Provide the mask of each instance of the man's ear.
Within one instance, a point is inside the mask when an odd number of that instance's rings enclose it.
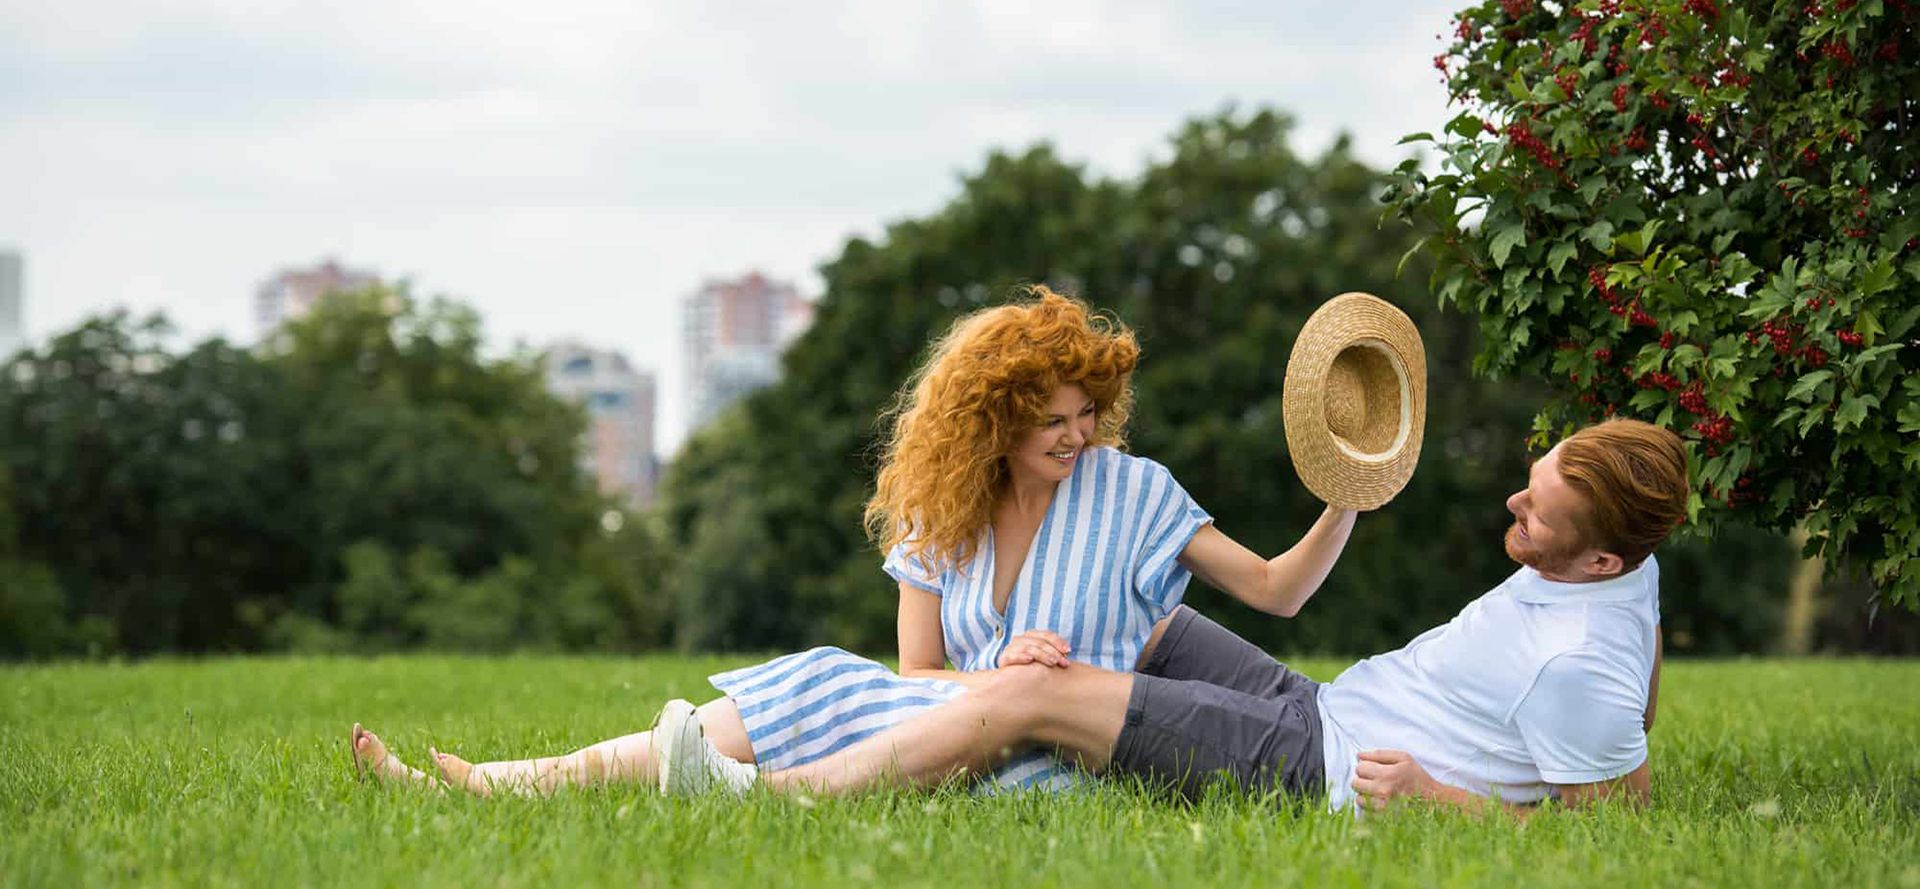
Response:
[[[1616,576],[1622,573],[1625,568],[1624,560],[1616,554],[1603,551],[1592,551],[1586,561],[1586,574],[1598,578],[1606,578]]]

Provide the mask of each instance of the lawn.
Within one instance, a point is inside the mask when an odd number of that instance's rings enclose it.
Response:
[[[570,793],[549,800],[433,798],[354,782],[344,739],[356,718],[381,732],[400,756],[419,763],[429,742],[476,760],[563,750],[644,727],[666,696],[708,697],[703,675],[746,659],[657,657],[630,659],[560,657],[216,660],[0,668],[0,880],[10,885],[223,884],[1014,885],[1551,885],[1920,886],[1920,662],[1826,661],[1670,662],[1654,739],[1655,810],[1551,814],[1526,823],[1412,809],[1357,821],[1311,807],[1220,793],[1189,806],[1116,784],[1058,798],[896,794],[848,800],[667,801],[634,786]],[[1332,677],[1339,662],[1303,662],[1310,676]]]

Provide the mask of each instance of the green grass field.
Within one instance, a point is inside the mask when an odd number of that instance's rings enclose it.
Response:
[[[356,718],[381,732],[399,755],[420,764],[429,742],[476,760],[557,752],[644,727],[666,696],[709,697],[703,676],[745,658],[253,659],[7,668],[0,671],[0,874],[7,885],[319,884],[1060,885],[1554,885],[1917,886],[1920,875],[1920,663],[1850,661],[1669,663],[1654,740],[1655,810],[1556,813],[1524,823],[1412,809],[1357,821],[1312,807],[1220,794],[1189,806],[1116,784],[1073,795],[977,799],[956,791],[831,800],[666,801],[636,786],[568,793],[549,800],[434,798],[354,782],[345,737]],[[1301,663],[1309,675],[1330,678],[1341,663]]]

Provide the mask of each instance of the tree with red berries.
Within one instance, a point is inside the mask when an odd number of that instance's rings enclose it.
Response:
[[[1438,173],[1410,160],[1399,168],[1388,201],[1397,214],[1431,232],[1423,242],[1439,259],[1431,283],[1441,302],[1479,315],[1486,340],[1478,370],[1548,379],[1555,395],[1534,426],[1542,442],[1573,424],[1616,415],[1640,417],[1681,432],[1693,452],[1698,490],[1690,513],[1701,527],[1730,520],[1806,532],[1811,553],[1867,567],[1883,599],[1920,610],[1920,284],[1920,0],[1832,0],[1734,4],[1716,0],[1496,0],[1461,12],[1448,49],[1434,60],[1461,111],[1440,135],[1413,134],[1439,149]]]

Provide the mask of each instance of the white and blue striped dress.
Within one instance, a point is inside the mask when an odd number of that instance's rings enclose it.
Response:
[[[1029,630],[1051,630],[1069,641],[1072,659],[1115,671],[1132,671],[1154,624],[1179,604],[1191,575],[1176,559],[1196,532],[1210,520],[1160,463],[1107,448],[1089,448],[1057,490],[1007,600],[1005,614],[993,608],[994,555],[990,527],[968,563],[933,572],[895,547],[883,565],[890,576],[942,596],[941,615],[947,658],[960,671],[993,670],[1009,639]],[[881,664],[829,646],[709,677],[711,682],[737,704],[760,768],[771,772],[822,758],[964,692],[964,686],[948,681],[904,678]],[[1036,752],[1018,756],[994,775],[998,787],[1066,787],[1074,781],[1071,769],[1050,755]]]

